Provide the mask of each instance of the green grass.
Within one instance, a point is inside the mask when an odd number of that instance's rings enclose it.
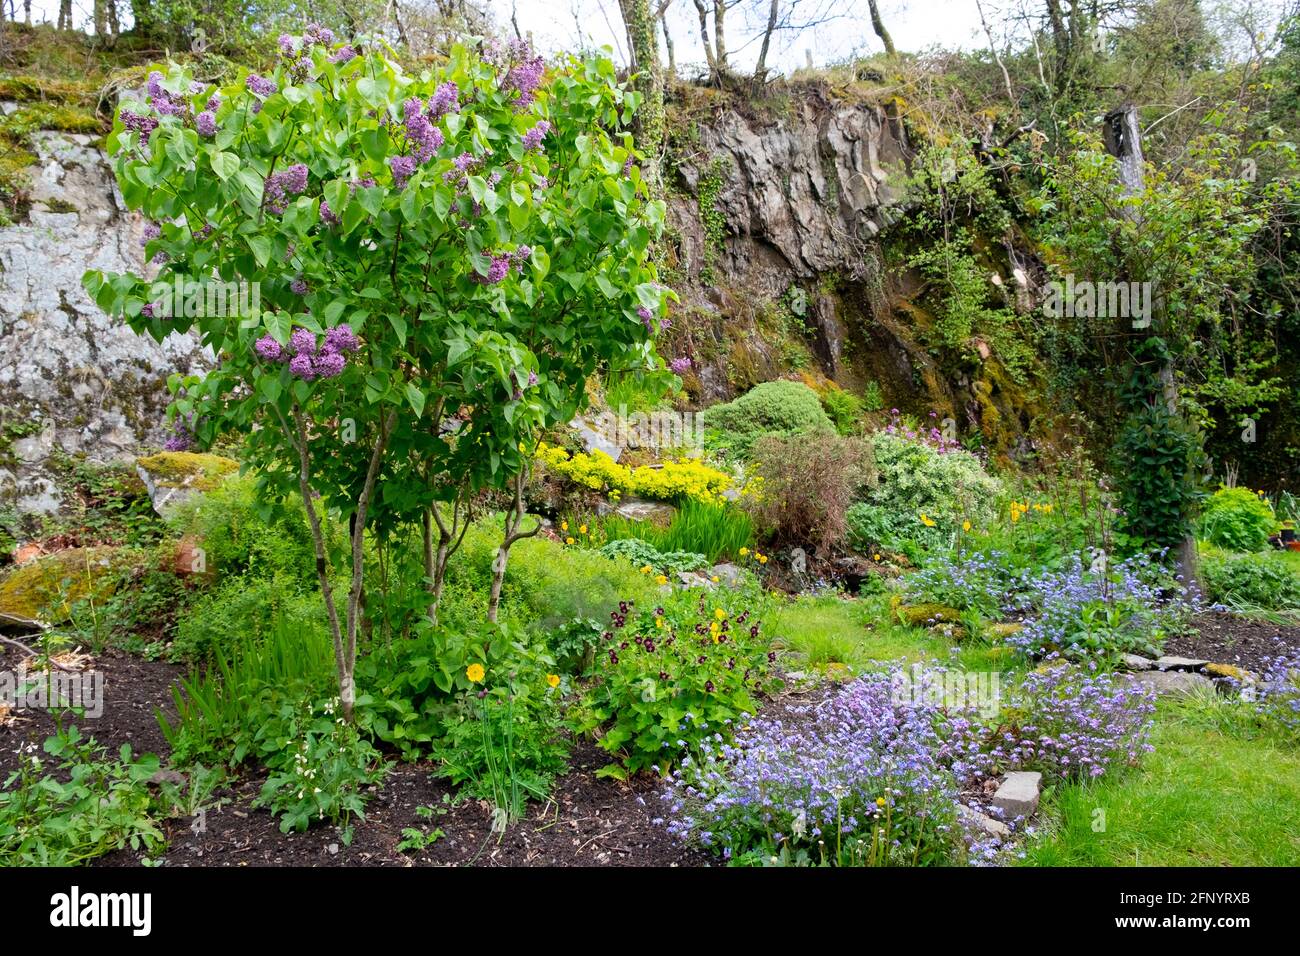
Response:
[[[600,529],[606,541],[634,538],[646,541],[664,554],[678,551],[702,554],[712,563],[737,559],[741,548],[753,548],[755,534],[752,519],[735,504],[714,504],[687,499],[682,504],[670,524],[665,528],[650,522],[611,516],[600,520]]]
[[[952,663],[949,652],[954,642],[927,630],[898,623],[890,613],[886,595],[854,600],[843,599],[833,596],[802,596],[780,607],[771,631],[775,642],[791,656],[791,664],[802,659],[809,667],[822,668],[833,663],[843,664],[859,672],[893,661],[908,663],[926,660]],[[976,670],[1004,669],[1008,662],[993,648],[979,640],[958,643],[957,666]]]
[[[1047,835],[1029,847],[1025,864],[1045,866],[1294,866],[1300,859],[1300,751],[1268,738],[1247,739],[1213,730],[1177,704],[1161,704],[1152,741],[1155,749],[1136,770],[1096,784],[1067,786],[1045,799],[1044,812],[1050,821]],[[1104,812],[1105,832],[1093,831],[1098,807]]]

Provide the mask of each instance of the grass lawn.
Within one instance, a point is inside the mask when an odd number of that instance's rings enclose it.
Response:
[[[1266,738],[1250,739],[1226,735],[1192,719],[1181,706],[1161,703],[1152,742],[1156,749],[1140,767],[1110,780],[1086,786],[1071,785],[1049,795],[1043,803],[1048,832],[1028,848],[1025,865],[1058,866],[1294,866],[1300,863],[1300,750]],[[1094,832],[1095,809],[1104,810],[1105,832]]]

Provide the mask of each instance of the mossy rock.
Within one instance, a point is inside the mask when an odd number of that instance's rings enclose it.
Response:
[[[954,608],[937,603],[924,603],[913,605],[904,604],[896,598],[890,603],[898,619],[903,623],[916,627],[931,627],[938,623],[949,624],[959,623],[961,613]]]
[[[34,621],[43,620],[51,624],[66,619],[71,606],[90,597],[97,601],[107,600],[115,591],[127,557],[123,549],[108,547],[86,547],[70,549],[41,557],[18,567],[0,582],[0,612]]]
[[[1212,677],[1228,678],[1243,683],[1254,681],[1255,677],[1249,672],[1235,665],[1220,663],[1209,663],[1202,668],[1203,673]]]
[[[146,487],[155,510],[160,514],[168,513],[197,493],[214,490],[226,477],[238,472],[239,462],[218,455],[176,451],[166,451],[137,460],[137,470]]]
[[[1023,624],[1016,622],[998,622],[988,626],[987,632],[988,636],[991,641],[1004,641],[1013,636],[1019,633],[1023,630]]]

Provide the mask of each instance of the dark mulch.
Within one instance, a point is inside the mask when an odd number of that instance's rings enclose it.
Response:
[[[167,745],[154,715],[155,706],[174,715],[171,687],[184,672],[180,666],[146,660],[120,650],[108,649],[88,666],[103,673],[104,687],[103,713],[99,718],[63,716],[64,726],[76,725],[85,736],[92,736],[116,753],[122,744],[130,744],[134,753],[165,753]],[[43,711],[22,711],[12,726],[0,728],[0,781],[17,766],[19,754],[30,744],[40,745],[55,732],[56,723],[51,713]],[[13,646],[0,644],[0,670],[14,670],[25,655]]]
[[[1247,617],[1221,612],[1212,612],[1200,615],[1193,621],[1194,633],[1171,638],[1166,641],[1164,649],[1165,654],[1237,665],[1247,670],[1258,672],[1264,669],[1264,660],[1300,650],[1300,626],[1282,626]]]
[[[569,773],[558,779],[550,802],[530,805],[527,818],[509,825],[503,834],[492,834],[492,810],[486,802],[466,799],[454,803],[451,787],[432,776],[433,764],[397,764],[368,805],[367,819],[355,823],[352,844],[345,847],[335,827],[316,827],[304,833],[280,833],[278,820],[265,810],[251,808],[266,775],[244,775],[213,795],[225,803],[202,814],[202,829],[191,816],[165,822],[170,844],[162,857],[169,866],[378,865],[580,866],[694,866],[711,864],[713,858],[683,846],[652,820],[661,812],[657,781],[645,777],[626,784],[593,775],[610,760],[589,741],[577,742]],[[105,674],[105,706],[101,718],[64,719],[114,752],[125,742],[137,753],[168,753],[154,714],[155,706],[171,712],[171,686],[184,673],[182,668],[110,649],[91,665]],[[17,724],[0,728],[0,783],[16,765],[20,755],[29,745],[37,747],[56,730],[54,719],[45,712],[24,712]],[[443,830],[445,835],[422,851],[402,853],[396,849],[406,827]],[[141,854],[123,849],[96,862],[104,866],[135,866]],[[6,647],[0,654],[0,669],[15,669],[22,652]],[[421,819],[417,807],[435,807],[433,819]]]

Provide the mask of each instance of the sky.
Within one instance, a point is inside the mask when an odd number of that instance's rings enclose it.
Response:
[[[500,26],[508,30],[513,5],[521,32],[532,32],[535,44],[546,52],[575,47],[579,28],[586,46],[611,46],[627,60],[617,0],[488,0]],[[804,64],[809,49],[817,66],[846,57],[857,50],[868,54],[882,49],[871,28],[866,0],[799,0],[796,9],[830,9],[843,14],[833,20],[795,34],[777,34],[768,55],[769,65],[787,72]],[[919,51],[933,45],[960,47],[985,45],[975,0],[880,0],[881,14],[899,50]],[[734,69],[751,68],[759,51],[759,28],[768,6],[766,0],[741,0],[727,15],[727,37]],[[673,0],[668,16],[680,72],[705,63],[694,0]],[[58,0],[32,0],[33,20],[57,20]],[[91,0],[74,0],[74,15],[79,25],[90,22]],[[983,0],[986,14],[999,4],[1019,0]],[[119,0],[120,8],[129,9],[128,0]]]

